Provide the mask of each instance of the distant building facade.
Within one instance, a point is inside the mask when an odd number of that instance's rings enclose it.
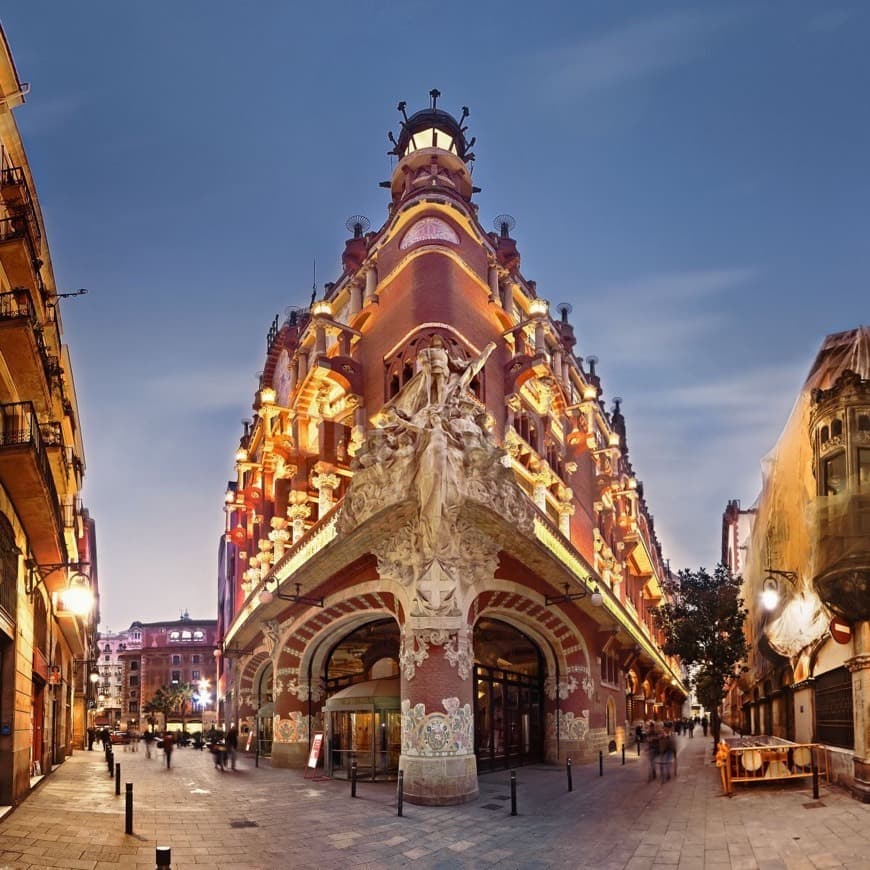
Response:
[[[825,338],[781,438],[765,460],[762,491],[751,511],[741,511],[732,501],[723,516],[723,542],[746,540],[745,558],[739,556],[742,544],[722,551],[742,573],[744,595],[749,612],[746,631],[751,645],[750,672],[733,685],[728,709],[747,733],[769,734],[803,742],[824,743],[832,776],[852,788],[857,797],[870,802],[870,659],[870,327],[861,327]]]
[[[125,730],[143,730],[146,726],[181,725],[181,716],[169,715],[164,722],[164,715],[156,715],[147,708],[159,689],[190,685],[195,691],[186,701],[184,722],[197,730],[202,723],[204,710],[215,710],[215,674],[216,620],[195,620],[185,612],[179,620],[147,623],[134,621],[126,631],[100,636],[100,647],[109,658],[104,665],[112,675],[117,675],[118,693],[107,697],[117,701],[119,709],[114,725]]]
[[[461,803],[477,795],[477,771],[545,760],[589,759],[623,744],[633,723],[680,716],[686,692],[679,663],[664,655],[652,618],[667,572],[641,485],[634,474],[619,399],[606,408],[594,359],[577,357],[568,306],[554,319],[533,281],[523,278],[510,216],[500,216],[492,233],[478,222],[464,122],[437,108],[437,90],[429,107],[404,120],[395,143],[388,220],[374,233],[362,216],[349,219],[342,274],[321,299],[272,326],[253,422],[246,426],[236,457],[237,476],[226,492],[227,527],[219,558],[222,717],[252,732],[275,766],[303,766],[316,731],[325,732],[324,765],[332,776],[345,776],[353,759],[367,777],[393,776],[402,769],[407,800],[435,804]]]
[[[0,805],[15,805],[29,793],[32,777],[47,773],[85,742],[85,730],[92,719],[93,685],[89,677],[95,657],[94,641],[98,617],[96,532],[95,523],[79,499],[85,467],[82,436],[70,355],[62,337],[60,303],[34,180],[12,112],[23,103],[28,87],[19,80],[4,33],[0,30]]]

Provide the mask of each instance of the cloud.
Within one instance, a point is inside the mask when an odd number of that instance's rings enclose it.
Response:
[[[632,316],[613,319],[602,318],[596,326],[596,337],[602,344],[617,351],[618,365],[628,371],[637,366],[663,366],[690,359],[698,346],[723,328],[729,314],[717,309],[714,303],[718,297],[756,279],[760,273],[756,268],[738,268],[695,270],[640,276],[592,288],[583,292],[586,297],[612,301]]]
[[[829,33],[838,30],[850,20],[854,17],[854,12],[849,10],[841,9],[831,9],[813,16],[807,23],[807,29],[812,33]]]
[[[246,410],[246,402],[252,399],[256,386],[256,381],[251,375],[237,367],[223,368],[214,367],[201,371],[186,371],[180,374],[168,373],[146,379],[142,386],[143,399],[182,409],[188,414],[193,413]]]
[[[676,12],[632,22],[600,35],[552,51],[544,59],[552,86],[561,95],[585,96],[657,74],[669,68],[688,63],[703,54],[711,37],[724,27],[729,18],[718,12]]]

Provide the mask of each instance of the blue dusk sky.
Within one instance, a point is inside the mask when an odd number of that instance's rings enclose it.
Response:
[[[397,128],[399,99],[416,111],[436,86],[448,111],[470,106],[480,216],[488,229],[499,212],[514,215],[523,272],[553,304],[571,302],[579,355],[598,355],[606,399],[623,396],[631,452],[666,555],[674,567],[713,565],[719,558],[721,512],[732,497],[751,505],[760,487],[760,460],[774,444],[823,336],[869,322],[870,5],[860,2],[474,2],[155,2],[7,0],[2,19],[21,79],[33,87],[25,105],[15,110],[36,179],[60,291],[89,288],[89,295],[62,302],[65,337],[71,347],[88,465],[84,497],[98,525],[103,628],[121,629],[134,620],[214,616],[218,541],[223,528],[222,497],[263,363],[266,333],[275,314],[309,301],[315,259],[318,286],[339,276],[346,217],[361,212],[378,228],[386,218],[387,194],[377,186],[391,171],[386,131]]]

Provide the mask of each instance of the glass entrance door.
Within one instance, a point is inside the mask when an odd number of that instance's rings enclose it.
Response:
[[[477,665],[475,669],[475,745],[479,771],[506,768],[541,761],[543,756],[542,699],[541,678]]]

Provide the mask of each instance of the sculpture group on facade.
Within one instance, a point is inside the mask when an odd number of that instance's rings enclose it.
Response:
[[[489,416],[469,388],[496,346],[490,342],[478,356],[466,362],[451,355],[438,335],[417,356],[417,372],[381,413],[379,423],[356,454],[357,471],[345,498],[340,530],[346,534],[385,508],[406,503],[410,508],[397,533],[381,541],[375,548],[380,576],[396,580],[412,590],[414,615],[447,615],[459,613],[458,590],[475,582],[492,578],[497,562],[498,544],[462,516],[462,506],[470,498],[507,518],[523,532],[531,529],[531,512],[505,463],[505,454],[493,438]]]

